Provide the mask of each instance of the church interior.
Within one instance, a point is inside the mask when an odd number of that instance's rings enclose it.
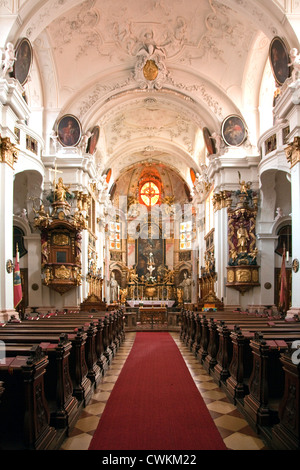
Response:
[[[241,450],[300,450],[300,281],[300,4],[292,0],[143,0],[45,0],[0,1],[1,51],[0,88],[0,212],[3,225],[0,234],[0,449],[65,450],[88,449],[112,389],[138,334],[171,334],[227,448]]]

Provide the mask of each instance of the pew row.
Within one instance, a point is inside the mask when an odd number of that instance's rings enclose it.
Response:
[[[256,431],[262,433],[272,448],[284,448],[284,442],[288,442],[292,449],[300,449],[299,436],[299,399],[292,402],[295,407],[293,411],[294,421],[294,430],[283,422],[289,412],[285,409],[291,405],[291,394],[289,400],[286,397],[291,387],[287,385],[293,378],[293,390],[299,390],[299,371],[296,367],[288,358],[287,352],[295,341],[300,342],[300,323],[298,319],[288,321],[250,314],[245,315],[239,312],[220,312],[209,319],[205,315],[198,312],[183,311],[182,329],[180,333],[181,339],[198,359],[203,366],[232,401],[239,408]]]
[[[48,358],[42,352],[40,346],[35,346],[28,356],[15,356],[3,359],[0,365],[0,371],[1,379],[5,384],[5,390],[1,397],[0,440],[0,445],[3,450],[23,449],[38,450],[45,450],[52,449],[56,435],[56,431],[54,427],[50,426],[50,416],[48,404],[45,398],[44,389],[44,377],[48,363]],[[11,435],[14,437],[12,442],[7,438]]]
[[[63,437],[68,434],[74,425],[82,408],[88,404],[97,385],[108,369],[124,337],[123,320],[122,312],[101,312],[101,315],[92,315],[77,313],[61,316],[57,314],[33,321],[29,319],[21,322],[10,322],[0,328],[0,340],[4,342],[7,362],[17,357],[19,361],[24,361],[33,350],[38,348],[47,359],[47,364],[44,371],[43,392],[43,401],[47,404],[49,415],[49,427],[55,431],[54,447],[59,448]],[[13,408],[12,402],[14,398],[9,387],[5,387],[2,396],[2,402],[9,402]],[[24,448],[37,448],[44,449],[49,448],[48,444],[37,445],[30,443],[23,435]],[[8,421],[4,418],[9,407],[4,408],[0,401],[0,424]],[[0,370],[0,381],[6,384],[7,374],[2,366]],[[19,389],[18,401],[24,401],[21,387]]]

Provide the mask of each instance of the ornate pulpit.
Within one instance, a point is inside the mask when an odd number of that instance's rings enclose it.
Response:
[[[43,284],[56,291],[62,294],[81,284],[81,231],[86,228],[86,222],[82,213],[77,211],[71,216],[71,207],[66,197],[72,197],[60,177],[51,196],[52,208],[51,214],[46,212],[43,203],[38,210],[35,210],[36,215],[34,221],[35,227],[39,228],[41,232],[41,263]]]

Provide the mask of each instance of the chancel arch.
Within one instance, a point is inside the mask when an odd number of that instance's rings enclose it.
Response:
[[[193,251],[192,244],[194,218],[189,190],[187,184],[175,170],[162,163],[151,159],[143,164],[138,164],[124,172],[115,182],[116,188],[112,202],[116,207],[120,206],[122,210],[116,216],[116,220],[111,222],[111,226],[120,224],[119,230],[124,238],[121,242],[123,250],[121,255],[113,238],[110,247],[110,273],[116,268],[117,259],[123,273],[127,267],[128,274],[127,279],[128,296],[130,301],[146,300],[169,301],[174,303],[177,298],[177,289],[183,280],[178,276],[183,260],[190,260],[184,265],[185,272],[191,275]],[[181,231],[182,226],[187,227]]]

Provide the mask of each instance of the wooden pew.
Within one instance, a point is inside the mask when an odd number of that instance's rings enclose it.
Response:
[[[78,322],[66,322],[57,320],[59,321],[53,322],[24,322],[17,324],[8,324],[0,330],[0,334],[6,334],[20,332],[26,333],[30,335],[37,336],[47,333],[57,334],[64,333],[74,335],[78,329]],[[94,386],[97,386],[102,376],[99,365],[97,364],[96,347],[96,341],[97,327],[91,322],[80,327],[86,333],[85,354],[85,358],[88,370],[87,375]]]
[[[276,423],[276,410],[272,405],[271,400],[278,400],[283,394],[284,379],[282,370],[279,366],[279,362],[280,352],[287,349],[287,345],[284,341],[265,339],[260,333],[255,333],[255,338],[249,342],[253,353],[253,365],[249,383],[249,394],[244,397],[244,411],[253,426],[255,426],[258,430],[267,426],[271,426]]]
[[[50,415],[50,425],[57,430],[55,441],[57,446],[58,439],[64,432],[68,434],[76,420],[81,406],[86,406],[92,395],[92,383],[96,383],[97,379],[90,374],[92,367],[88,368],[88,364],[92,364],[94,369],[96,351],[98,351],[97,358],[104,358],[106,364],[111,360],[124,338],[124,325],[122,312],[111,312],[103,318],[103,312],[99,315],[77,314],[57,314],[44,316],[36,320],[26,320],[22,322],[10,322],[0,328],[0,339],[5,342],[7,355],[13,357],[15,352],[20,357],[26,357],[33,345],[40,348],[47,354],[49,359],[44,380]],[[95,332],[100,335],[95,343]],[[104,357],[104,352],[107,356],[108,360]],[[57,342],[60,334],[61,340]],[[104,364],[102,370],[106,369]],[[91,349],[88,345],[92,345]]]
[[[204,330],[196,326],[195,341],[192,350],[197,350],[195,342],[203,346],[199,358],[215,379],[239,406],[250,423],[270,440],[270,429],[272,429],[273,439],[276,443],[274,448],[293,449],[299,449],[299,425],[300,421],[299,400],[299,365],[292,364],[286,353],[289,342],[296,339],[300,340],[300,325],[298,320],[288,321],[281,319],[270,319],[266,316],[261,316],[262,321],[257,321],[259,317],[249,315],[246,321],[243,316],[226,315],[220,317],[227,320],[217,324],[214,318],[207,322],[203,317],[200,321]],[[188,345],[188,336],[192,333],[191,312],[189,312],[190,320],[186,321],[183,337]],[[263,337],[264,345],[258,355],[259,348],[254,346],[257,337]],[[204,345],[207,341],[207,329],[209,333],[209,342],[207,346],[207,355]],[[294,407],[291,412],[291,401]],[[282,369],[280,362],[285,365]]]
[[[51,320],[52,323],[57,321],[66,323],[71,321],[76,322],[80,321],[85,322],[91,321],[98,322],[98,329],[100,326],[100,322],[106,320],[101,333],[99,331],[99,336],[107,335],[107,338],[104,338],[105,348],[109,348],[111,350],[106,352],[106,356],[111,359],[115,354],[119,348],[125,335],[123,310],[119,310],[103,314],[103,311],[90,313],[84,312],[73,314],[68,313],[54,316],[44,317],[43,321]],[[101,353],[101,360],[99,355],[98,358],[102,371],[103,369],[103,359],[105,356]]]
[[[248,331],[237,327],[231,332],[232,350],[232,359],[229,368],[229,376],[226,381],[227,390],[230,397],[235,401],[242,398],[249,393],[249,384],[248,384],[253,367],[252,351],[250,344],[256,333],[263,334],[264,338],[269,340],[290,342],[300,337],[300,330],[299,325],[296,325],[292,330],[288,327],[279,329],[270,327],[270,329],[260,329],[256,327],[250,327]]]
[[[69,363],[70,367],[70,374],[73,386],[73,394],[80,403],[82,401],[84,406],[86,406],[90,399],[93,391],[91,382],[87,376],[88,370],[86,362],[85,346],[88,334],[80,329],[75,333],[67,335],[72,344]],[[44,332],[40,332],[37,334],[30,334],[24,330],[19,332],[13,331],[5,331],[5,328],[1,328],[0,333],[0,340],[4,341],[6,344],[13,343],[25,343],[30,344],[51,343],[57,343],[58,338],[58,334],[52,331]]]
[[[228,370],[232,354],[230,341],[227,337],[226,329],[218,328],[216,324],[218,318],[220,321],[220,325],[224,325],[224,318],[234,324],[239,321],[245,324],[249,323],[261,326],[268,324],[268,320],[264,317],[258,317],[254,314],[249,314],[245,315],[240,312],[214,312],[214,318],[208,320],[205,314],[197,312],[192,312],[184,310],[182,313],[183,318],[182,323],[181,340],[193,351],[195,355],[204,366],[209,373],[213,372],[217,381],[224,380],[230,375]],[[219,359],[219,366],[214,369],[217,364]]]
[[[280,410],[278,406],[283,394],[283,387],[289,387],[286,383],[287,378],[283,376],[283,371],[279,361],[280,354],[286,350],[289,341],[300,340],[300,333],[299,322],[292,323],[283,323],[281,327],[277,325],[265,328],[261,334],[258,330],[259,326],[253,327],[251,332],[236,327],[231,333],[227,325],[224,324],[226,332],[223,344],[226,344],[224,360],[228,354],[229,336],[232,342],[232,355],[229,368],[220,362],[213,368],[220,371],[225,375],[229,375],[225,381],[216,374],[215,378],[239,404],[246,417],[251,424],[265,434],[269,440],[268,429],[276,424],[280,416]],[[277,427],[278,439],[287,433],[286,426]],[[294,443],[294,448],[298,444],[298,435],[296,431],[291,439]],[[295,411],[297,417],[299,414],[299,399]],[[250,374],[248,387],[245,380]],[[262,346],[257,344],[262,337]],[[248,343],[249,347],[246,352],[245,348]],[[211,328],[215,328],[212,321]],[[282,404],[282,408],[287,406]],[[220,325],[218,329],[220,334]]]
[[[209,338],[207,348],[207,354],[203,363],[204,368],[206,369],[209,374],[214,368],[217,363],[217,355],[219,347],[219,342],[218,325],[214,318],[210,318],[210,321],[208,325],[209,333]]]
[[[30,355],[26,356],[18,356],[7,358],[0,365],[0,378],[5,384],[5,390],[1,397],[0,412],[0,440],[2,448],[7,450],[20,449],[24,449],[43,450],[52,449],[56,435],[56,430],[50,426],[50,414],[44,391],[44,377],[49,358],[43,354],[42,350],[39,346],[35,346],[31,351]]]
[[[252,354],[250,346],[250,342],[256,332],[260,332],[264,334],[266,338],[272,339],[285,340],[297,338],[300,333],[300,326],[298,322],[292,326],[289,324],[285,324],[280,327],[268,326],[254,322],[247,323],[239,325],[234,325],[223,322],[217,327],[218,343],[218,348],[213,350],[216,355],[214,365],[210,370],[211,375],[213,376],[220,386],[226,381],[227,389],[230,396],[234,400],[243,396],[248,393],[248,383],[249,375],[253,368],[252,359]]]
[[[14,333],[17,330],[26,331],[31,334],[39,335],[48,332],[57,333],[62,331],[66,332],[74,338],[74,332],[78,330],[77,326],[83,322],[87,322],[81,327],[86,330],[87,336],[86,340],[87,344],[86,349],[86,361],[88,369],[87,377],[96,385],[105,373],[115,353],[124,337],[124,320],[122,310],[116,312],[112,312],[108,315],[103,316],[103,312],[94,312],[88,315],[86,312],[71,314],[68,313],[49,315],[44,316],[44,318],[34,322],[29,320],[19,323],[7,324],[0,332],[7,332],[11,329]],[[76,393],[79,400],[81,394],[79,385]],[[101,370],[101,374],[99,374],[99,366]],[[82,376],[81,383],[84,379]]]
[[[232,355],[232,344],[230,338],[230,331],[227,325],[222,321],[218,327],[217,331],[219,339],[219,345],[216,358],[216,364],[212,370],[211,368],[211,375],[213,376],[220,386],[222,382],[226,381],[229,375],[229,366],[231,361]]]
[[[202,315],[202,318],[199,319],[199,325],[200,329],[199,330],[200,334],[198,339],[199,343],[199,347],[196,356],[202,364],[208,354],[209,331],[209,322],[206,317],[206,315]]]
[[[78,401],[73,395],[73,389],[72,382],[69,370],[69,358],[72,345],[66,334],[61,334],[57,343],[40,343],[39,346],[47,357],[49,362],[46,369],[45,378],[45,394],[48,404],[50,412],[50,425],[58,429],[63,429],[68,436],[78,417],[80,411],[80,407]],[[24,356],[28,355],[34,346],[34,343],[17,343],[6,344],[5,351],[7,357],[13,357],[15,354]]]
[[[206,313],[200,312],[195,312],[183,309],[181,314],[182,318],[180,334],[180,339],[191,349],[199,349],[199,343],[195,346],[193,341],[197,340],[197,335],[200,331],[197,331],[197,324],[195,324],[195,319],[198,315],[198,318],[203,319],[207,317]],[[233,312],[223,312],[213,312],[213,318],[217,321],[222,321],[220,320],[235,322],[246,322],[255,320],[258,322],[265,322],[269,321],[267,316],[259,315],[253,313]],[[198,337],[199,342],[200,342],[200,337]]]
[[[284,389],[284,393],[279,405],[278,415],[279,419],[279,423],[272,428],[272,439],[274,447],[281,450],[300,450],[300,369],[299,360],[300,356],[298,351],[294,349],[289,345],[288,349],[283,352],[280,358],[285,376],[284,381],[285,385]]]
[[[244,315],[239,313],[229,314],[221,312],[219,316],[226,319],[226,325],[224,319],[217,327],[215,319],[206,320],[204,315],[200,321],[202,328],[196,327],[195,341],[199,346],[193,345],[194,350],[199,351],[198,354],[199,359],[210,374],[211,373],[219,384],[226,384],[227,390],[232,399],[235,400],[243,397],[249,392],[247,383],[249,379],[252,368],[252,353],[249,345],[255,331],[261,330],[271,339],[277,338],[279,341],[282,336],[286,339],[291,339],[299,334],[299,329],[300,325],[298,321],[287,322],[283,319],[270,319],[266,316],[258,316],[250,314]],[[185,338],[189,335],[185,332],[191,332],[191,322],[187,320],[193,314],[190,312],[184,312],[185,319],[186,318],[183,337]],[[239,322],[239,327],[235,324]],[[209,336],[209,342],[206,341]]]

